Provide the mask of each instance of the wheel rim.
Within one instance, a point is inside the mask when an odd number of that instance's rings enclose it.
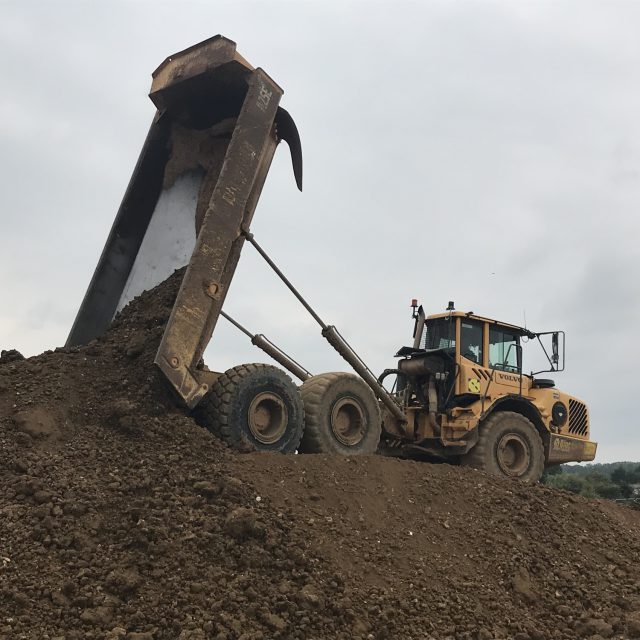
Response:
[[[248,425],[251,433],[256,440],[263,444],[272,444],[278,441],[282,437],[286,430],[288,419],[288,415],[286,407],[280,398],[274,394],[266,392],[257,395],[252,401],[248,411]]]
[[[354,446],[363,440],[365,434],[366,422],[365,414],[363,409],[359,402],[354,398],[349,396],[339,399],[334,405],[331,415],[331,429],[334,435],[339,442],[346,446]]]
[[[525,439],[518,434],[508,433],[503,436],[498,443],[497,452],[497,459],[501,470],[505,475],[517,477],[523,475],[529,467],[530,461],[530,452],[529,447]]]

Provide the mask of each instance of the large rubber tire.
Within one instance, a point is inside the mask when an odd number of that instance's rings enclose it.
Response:
[[[375,453],[380,440],[381,430],[381,414],[377,399],[371,390],[362,379],[352,374],[339,372],[322,374],[313,377],[304,382],[300,389],[305,411],[305,429],[299,452],[310,453],[323,453],[349,455],[370,454]]]
[[[514,477],[527,482],[536,483],[540,478],[544,469],[544,449],[540,435],[531,421],[522,415],[511,411],[499,411],[492,414],[480,425],[478,442],[461,460],[462,464],[476,468],[498,476]]]
[[[273,366],[264,364],[244,364],[229,369],[216,380],[210,391],[202,400],[194,412],[194,417],[198,423],[208,429],[235,448],[244,451],[252,450],[287,453],[296,452],[301,440],[304,426],[304,409],[299,391],[290,378],[281,370]]]

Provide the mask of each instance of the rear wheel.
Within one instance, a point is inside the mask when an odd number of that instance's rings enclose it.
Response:
[[[274,366],[263,364],[245,364],[229,369],[214,382],[210,391],[200,403],[194,412],[196,421],[236,448],[287,453],[296,451],[302,437],[304,414],[302,400],[296,386],[284,372]]]
[[[372,391],[361,378],[349,373],[326,373],[315,376],[304,382],[300,389],[305,411],[305,428],[300,451],[307,453],[325,453],[351,455],[374,453],[378,446],[381,433],[381,416],[378,403]]]
[[[461,458],[463,464],[497,475],[517,478],[530,482],[538,482],[544,469],[544,450],[540,435],[530,420],[518,413],[507,411],[500,411],[491,415],[479,426],[479,439],[471,451]]]

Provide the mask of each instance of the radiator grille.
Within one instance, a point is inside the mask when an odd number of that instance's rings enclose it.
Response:
[[[586,406],[581,402],[571,399],[569,401],[569,433],[582,436],[586,436],[588,432],[588,415]]]

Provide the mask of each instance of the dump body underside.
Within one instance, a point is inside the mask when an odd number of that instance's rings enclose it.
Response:
[[[166,59],[154,73],[150,96],[158,109],[108,239],[66,344],[83,344],[103,334],[117,312],[141,292],[159,284],[179,268],[188,266],[155,360],[184,402],[192,408],[208,390],[205,374],[199,365],[219,316],[244,243],[243,230],[248,230],[279,140],[286,139],[291,148],[296,180],[301,188],[301,152],[296,127],[288,114],[278,106],[283,90],[261,69],[254,69],[237,52],[233,41],[217,36]]]

